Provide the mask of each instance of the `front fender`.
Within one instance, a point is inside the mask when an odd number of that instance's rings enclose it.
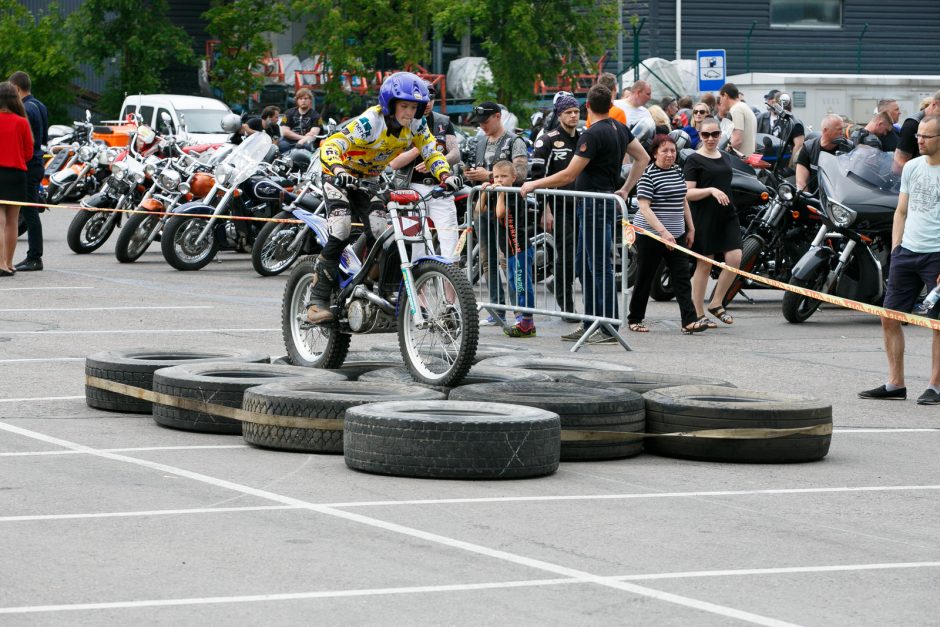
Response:
[[[827,272],[835,253],[830,247],[811,247],[795,265],[792,272],[792,279],[808,280],[814,277],[818,274],[820,268],[825,267]]]
[[[200,201],[193,201],[191,202],[185,203],[174,208],[171,213],[175,215],[178,214],[199,214],[212,215],[217,208]]]
[[[328,224],[326,218],[315,215],[308,211],[299,208],[292,211],[293,215],[305,223],[314,233],[321,246],[325,246],[328,239]]]
[[[113,197],[105,191],[101,191],[87,197],[80,202],[81,206],[88,208],[95,209],[114,208],[117,203],[117,199]]]

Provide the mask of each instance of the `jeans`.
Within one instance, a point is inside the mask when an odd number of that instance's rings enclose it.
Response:
[[[612,249],[613,227],[616,214],[616,205],[612,200],[588,199],[578,201],[576,216],[579,226],[578,244],[581,252],[579,256],[583,263],[582,278],[585,314],[613,319],[617,317],[617,295],[615,278],[612,263]],[[590,323],[585,321],[584,328],[590,327]]]
[[[535,249],[530,246],[523,251],[514,255],[508,256],[507,262],[510,281],[514,288],[516,298],[514,304],[520,307],[534,307],[535,295],[532,277],[534,265]],[[528,312],[525,316],[532,316]]]
[[[24,206],[19,209],[24,218],[27,228],[28,247],[27,259],[36,260],[41,260],[43,255],[43,238],[42,225],[40,219],[40,209],[36,207],[29,207]],[[27,201],[35,203],[43,202],[39,195],[39,189],[44,173],[44,169],[41,163],[29,163],[27,171]]]

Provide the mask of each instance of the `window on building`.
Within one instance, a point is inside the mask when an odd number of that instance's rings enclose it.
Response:
[[[777,28],[836,29],[842,28],[842,10],[843,0],[770,0],[770,27]]]

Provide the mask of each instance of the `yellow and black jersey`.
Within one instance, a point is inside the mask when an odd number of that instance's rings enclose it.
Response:
[[[409,128],[403,128],[397,136],[389,132],[379,105],[368,109],[360,115],[349,121],[338,131],[323,141],[320,147],[321,162],[326,173],[331,173],[333,168],[338,165],[353,173],[363,177],[378,176],[393,158],[414,146],[419,149],[420,156],[433,176],[439,180],[442,174],[451,172],[444,156],[436,147],[436,140],[430,131],[425,118],[415,118]]]

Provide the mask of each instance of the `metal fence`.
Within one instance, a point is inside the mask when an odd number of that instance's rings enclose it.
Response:
[[[622,222],[629,214],[622,198],[614,194],[577,192],[561,190],[540,190],[524,198],[517,187],[479,186],[472,189],[467,205],[467,238],[461,252],[470,278],[475,285],[478,304],[511,337],[525,337],[531,328],[537,327],[538,317],[550,316],[581,325],[581,334],[576,329],[562,338],[574,341],[573,353],[585,343],[618,343],[626,350],[632,350],[618,330],[626,325],[630,246],[623,236]]]

